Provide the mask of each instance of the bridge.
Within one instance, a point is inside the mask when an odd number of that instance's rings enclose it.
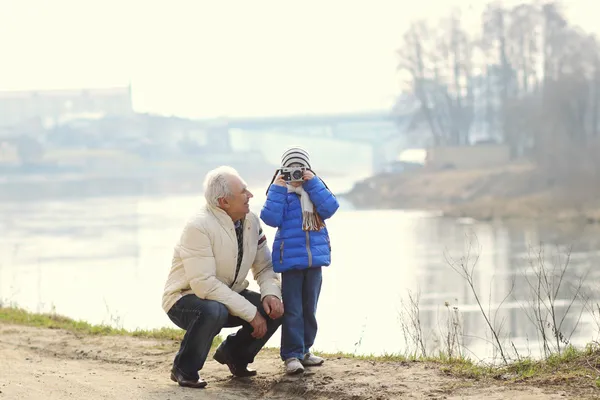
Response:
[[[378,112],[360,112],[341,114],[309,115],[300,115],[242,118],[193,120],[185,118],[165,118],[141,114],[127,115],[112,115],[108,118],[99,120],[88,120],[81,126],[75,125],[74,129],[84,137],[88,128],[91,132],[104,131],[116,132],[130,130],[142,136],[165,136],[156,132],[183,132],[201,141],[216,153],[227,153],[232,151],[232,137],[241,146],[247,146],[246,151],[255,151],[270,155],[275,147],[279,152],[282,143],[288,143],[293,138],[312,139],[305,142],[319,144],[318,151],[329,154],[335,151],[335,147],[339,142],[354,143],[361,146],[339,146],[337,159],[356,166],[357,160],[352,158],[358,150],[364,163],[370,147],[373,173],[380,172],[387,163],[395,159],[401,150],[408,146],[408,139],[406,134],[412,115],[395,115],[388,111]],[[20,135],[24,132],[43,132],[44,127],[22,124],[16,127],[6,130],[3,141],[8,143],[11,139],[7,136]],[[269,146],[266,141],[274,144]],[[332,164],[338,162],[330,160]]]
[[[412,115],[396,115],[386,111],[374,112],[316,115],[300,115],[269,117],[257,117],[239,118],[205,121],[207,128],[212,131],[230,132],[234,130],[240,131],[245,134],[264,135],[269,134],[301,136],[307,138],[325,138],[368,145],[372,148],[373,171],[378,173],[386,163],[395,159],[397,155],[407,144],[406,134]]]

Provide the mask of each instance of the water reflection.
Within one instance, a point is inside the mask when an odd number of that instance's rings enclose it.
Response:
[[[482,309],[489,316],[490,322],[499,335],[502,347],[514,354],[538,356],[541,350],[539,339],[539,316],[554,312],[556,324],[562,337],[560,346],[564,347],[571,339],[574,344],[582,345],[597,336],[597,325],[587,317],[580,320],[583,313],[587,313],[583,294],[594,294],[594,287],[580,282],[586,276],[588,282],[593,282],[598,273],[590,268],[598,259],[595,231],[590,227],[580,231],[577,240],[568,240],[564,232],[542,230],[538,228],[509,227],[501,225],[481,224],[470,226],[446,224],[437,224],[432,228],[427,226],[425,235],[430,243],[446,243],[443,256],[440,252],[431,252],[426,256],[430,258],[423,278],[422,317],[425,326],[433,327],[447,324],[449,311],[443,302],[449,302],[450,310],[456,307],[461,318],[461,331],[465,334],[464,346],[478,356],[494,354],[491,342],[495,342],[482,313]],[[542,323],[553,344],[556,340],[549,325]],[[466,282],[465,273],[472,273],[473,288]],[[429,288],[444,288],[443,291],[430,291]],[[475,289],[481,308],[474,294]],[[554,309],[547,309],[552,302]],[[470,253],[471,257],[465,258]]]
[[[534,278],[528,271],[530,249],[544,244],[546,266],[557,265],[556,254],[564,254],[565,246],[573,246],[570,262],[557,302],[557,319],[561,319],[572,297],[571,292],[579,277],[598,262],[598,234],[590,227],[553,228],[534,226],[510,226],[497,223],[474,224],[439,218],[428,213],[385,210],[358,211],[343,202],[340,211],[329,223],[332,239],[333,265],[325,270],[323,289],[318,311],[319,332],[315,346],[320,350],[366,353],[405,352],[407,347],[399,316],[408,291],[420,292],[420,318],[430,351],[444,347],[438,336],[446,330],[448,312],[457,307],[464,344],[475,357],[486,358],[494,354],[491,337],[468,283],[448,265],[448,258],[458,260],[466,254],[472,242],[471,255],[479,254],[473,282],[485,311],[492,315],[495,326],[500,327],[504,346],[518,350],[521,355],[540,353],[537,330],[524,309],[532,298],[530,285],[525,277]],[[160,308],[161,295],[171,260],[172,250],[185,220],[202,201],[200,196],[141,197],[140,196],[53,201],[0,203],[0,299],[15,303],[34,311],[48,311],[52,308],[62,314],[96,323],[110,323],[130,329],[173,326]],[[594,338],[598,330],[594,320],[585,312],[573,337],[574,344],[582,344]],[[567,336],[578,322],[581,303],[576,301],[564,319],[562,332]],[[264,200],[264,188],[257,188],[253,209],[257,212]],[[590,285],[597,281],[598,273],[592,269],[585,283]],[[279,333],[271,339],[270,345],[278,345]],[[266,227],[267,235],[271,241],[275,230]]]

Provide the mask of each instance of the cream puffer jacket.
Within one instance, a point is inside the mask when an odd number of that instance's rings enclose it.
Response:
[[[268,295],[273,295],[281,299],[281,286],[279,276],[273,270],[270,250],[261,228],[259,218],[253,213],[249,213],[244,220],[243,244],[244,248],[242,261],[238,275],[235,280],[237,260],[237,241],[233,221],[222,209],[207,205],[195,216],[188,221],[174,250],[172,265],[163,293],[162,306],[166,313],[182,296],[193,293],[200,298],[218,301],[225,305],[231,314],[249,322],[256,316],[257,308],[242,296],[239,293],[248,287],[249,283],[246,278],[250,269],[260,288],[261,299]]]

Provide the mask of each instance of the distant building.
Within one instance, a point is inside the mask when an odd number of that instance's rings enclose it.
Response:
[[[64,90],[32,91],[0,91],[0,127],[7,127],[20,125],[37,119],[45,126],[55,124],[66,116],[71,115],[95,114],[100,115],[128,115],[133,113],[131,90],[131,86],[125,87],[98,89]]]
[[[473,169],[495,167],[505,165],[510,162],[510,150],[508,146],[500,144],[483,144],[472,146],[447,146],[433,147],[427,150],[427,155],[425,161],[426,168],[441,169]]]

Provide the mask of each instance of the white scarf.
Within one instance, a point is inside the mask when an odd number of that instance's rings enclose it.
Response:
[[[314,231],[318,231],[324,227],[325,225],[321,217],[314,210],[314,206],[307,192],[303,188],[302,186],[295,187],[287,184],[288,193],[295,193],[300,195],[301,209],[302,207],[303,224],[302,228],[306,231],[310,230]]]

